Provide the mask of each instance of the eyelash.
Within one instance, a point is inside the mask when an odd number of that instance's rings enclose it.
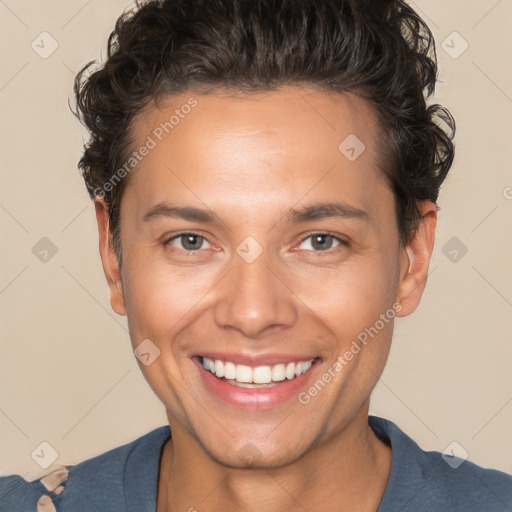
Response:
[[[344,248],[348,247],[349,243],[345,240],[334,235],[328,232],[313,232],[301,239],[299,246],[307,240],[316,236],[328,236],[339,242],[338,246],[334,248],[322,251],[308,250],[308,252],[312,252],[320,256],[331,255]],[[186,235],[190,235],[202,238],[209,243],[206,238],[206,237],[199,233],[186,231],[188,232],[182,232],[164,241],[162,245],[166,248],[171,245],[171,242]],[[200,252],[200,249],[188,251],[174,248],[171,250],[177,250],[185,253],[188,255],[192,255]]]

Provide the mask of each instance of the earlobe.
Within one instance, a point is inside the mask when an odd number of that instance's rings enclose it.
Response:
[[[434,203],[430,201],[423,201],[418,204],[422,216],[415,234],[411,241],[401,249],[400,256],[400,279],[397,292],[397,300],[401,305],[401,309],[396,316],[401,317],[407,316],[416,310],[419,305],[426,284],[430,259],[433,251],[435,238],[435,229],[437,221],[437,209]]]
[[[123,292],[122,281],[111,237],[109,213],[108,207],[103,197],[96,197],[94,202],[98,227],[99,241],[99,250],[103,268],[109,289],[111,308],[118,314],[123,316],[126,315],[126,310]]]

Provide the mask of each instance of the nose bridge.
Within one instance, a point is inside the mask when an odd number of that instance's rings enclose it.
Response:
[[[293,294],[285,285],[282,278],[276,270],[270,268],[269,260],[263,252],[253,260],[248,254],[254,256],[254,249],[248,241],[248,245],[240,244],[233,258],[233,268],[222,282],[222,286],[218,291],[217,302],[214,309],[215,320],[220,327],[233,327],[242,332],[245,337],[257,338],[262,331],[271,326],[289,327],[295,323],[297,313],[293,298]]]

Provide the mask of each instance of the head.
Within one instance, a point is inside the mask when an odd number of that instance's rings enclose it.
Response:
[[[76,78],[77,113],[92,134],[79,163],[89,194],[95,202],[100,238],[100,251],[114,311],[127,316],[133,349],[148,339],[158,355],[149,365],[139,364],[147,380],[166,407],[173,430],[227,466],[279,466],[297,459],[357,421],[366,421],[369,396],[386,363],[395,317],[411,314],[420,303],[433,247],[439,191],[452,163],[454,122],[446,108],[426,104],[435,87],[437,70],[433,38],[428,28],[410,7],[401,1],[311,0],[176,0],[145,2],[119,19],[109,41],[108,60],[95,71],[88,64]],[[315,360],[294,390],[294,398],[244,405],[243,396],[236,407],[213,391],[200,366],[202,356],[270,366],[288,360]],[[243,454],[248,442],[257,447],[249,457]]]

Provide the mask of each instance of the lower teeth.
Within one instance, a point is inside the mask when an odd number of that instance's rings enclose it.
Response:
[[[273,387],[278,384],[276,382],[272,382],[263,384],[247,383],[238,382],[237,380],[230,380],[223,378],[219,379],[224,381],[230,384],[238,387],[249,388],[262,388]]]

